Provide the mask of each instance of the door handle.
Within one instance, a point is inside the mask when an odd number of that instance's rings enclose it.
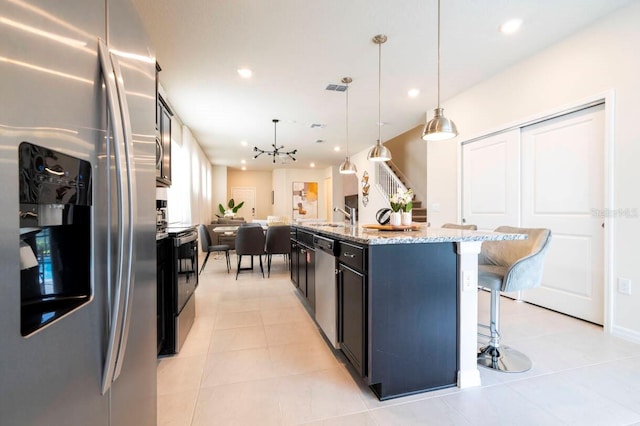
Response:
[[[110,130],[113,140],[113,151],[116,185],[116,200],[118,208],[116,210],[117,221],[116,238],[116,257],[115,286],[112,285],[112,276],[108,277],[108,288],[114,290],[109,311],[109,327],[105,359],[103,368],[102,385],[102,394],[106,393],[109,389],[113,380],[117,356],[118,346],[122,329],[123,311],[122,307],[125,302],[125,295],[123,291],[124,273],[124,238],[123,211],[121,207],[123,202],[124,183],[122,179],[122,149],[124,142],[124,131],[121,120],[121,113],[115,81],[116,77],[108,52],[108,48],[102,39],[98,39],[98,54],[106,90],[107,104],[109,115]],[[110,266],[112,259],[112,255],[108,251],[107,262]],[[109,153],[109,141],[107,141],[107,153]],[[110,156],[107,156],[107,162],[111,161]]]
[[[119,348],[117,354],[113,380],[118,378],[122,368],[127,345],[132,310],[131,308],[135,279],[133,272],[135,261],[135,241],[134,236],[135,222],[137,215],[137,205],[133,140],[131,126],[131,121],[123,78],[119,62],[116,56],[109,54],[115,74],[115,80],[120,107],[124,138],[124,156],[126,180],[126,203],[123,207],[127,226],[126,238],[125,275],[125,295],[123,309]]]
[[[155,139],[156,145],[156,169],[160,169],[161,167],[162,160],[164,155],[164,149],[159,139]]]

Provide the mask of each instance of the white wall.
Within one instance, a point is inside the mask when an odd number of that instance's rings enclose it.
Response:
[[[640,3],[636,2],[574,35],[521,62],[465,92],[443,103],[445,114],[456,122],[461,135],[454,141],[430,142],[428,146],[427,195],[430,222],[435,227],[446,221],[458,221],[458,149],[461,142],[528,118],[596,95],[611,89],[615,90],[613,127],[614,165],[613,208],[638,212],[640,208],[640,195],[637,186],[640,181],[640,133],[638,129],[640,114],[640,57],[637,52],[640,41]],[[640,342],[640,269],[636,268],[638,261],[637,241],[640,236],[640,218],[632,214],[611,219],[614,237],[612,281],[613,288],[617,277],[631,278],[633,288],[631,296],[612,292],[612,333]],[[434,212],[434,205],[439,205],[441,212]]]
[[[266,219],[271,213],[273,209],[272,200],[272,171],[244,171],[237,169],[228,169],[227,178],[227,199],[222,203],[225,207],[229,199],[232,199],[232,188],[237,187],[250,187],[255,188],[256,193],[255,202],[255,219]],[[252,216],[248,206],[244,206],[238,211],[238,216],[243,217],[248,221]]]
[[[183,125],[178,116],[174,115],[172,119],[171,137],[172,141],[172,166],[171,170],[172,178],[172,186],[167,190],[168,198],[169,223],[197,224],[210,222],[212,215],[213,168],[208,158],[197,141],[192,134],[188,127]]]
[[[189,154],[189,162],[188,169],[190,173],[190,188],[189,188],[191,208],[191,224],[209,223],[212,216],[212,205],[211,201],[212,189],[212,166],[208,158],[187,126],[183,126],[182,139],[183,137],[183,150],[186,149]]]
[[[212,170],[212,200],[211,204],[212,208],[212,218],[219,213],[218,206],[221,203],[224,207],[228,201],[227,196],[227,166],[213,165]]]
[[[293,182],[318,182],[318,220],[327,220],[325,214],[327,202],[324,183],[326,177],[331,176],[331,168],[318,170],[314,169],[277,169],[273,171],[272,178],[272,183],[274,194],[273,216],[287,216],[291,221],[293,212],[292,195],[292,186]]]

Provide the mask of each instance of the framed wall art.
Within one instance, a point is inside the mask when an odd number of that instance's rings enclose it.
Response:
[[[292,215],[293,220],[300,219],[318,219],[318,182],[292,182],[292,204],[293,208]]]

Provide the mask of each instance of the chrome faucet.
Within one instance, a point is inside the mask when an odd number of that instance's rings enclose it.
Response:
[[[350,225],[355,227],[356,223],[356,208],[354,207],[348,207],[344,206],[350,211],[348,212],[338,207],[334,207],[333,211],[342,213],[346,218],[350,220]]]

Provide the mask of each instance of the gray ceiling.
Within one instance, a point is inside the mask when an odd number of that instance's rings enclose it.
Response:
[[[149,33],[162,69],[160,80],[175,111],[201,144],[213,163],[240,168],[240,159],[246,159],[248,170],[268,170],[274,166],[264,155],[253,161],[252,146],[269,149],[274,141],[273,118],[279,118],[277,143],[287,149],[298,149],[298,163],[275,166],[305,168],[313,161],[317,168],[340,164],[345,154],[345,93],[324,90],[328,83],[339,83],[345,75],[354,78],[349,90],[349,146],[352,154],[375,144],[378,132],[378,46],[370,40],[377,34],[386,34],[389,40],[382,47],[381,136],[387,140],[425,122],[425,111],[431,116],[436,103],[437,71],[437,0],[431,0],[181,0],[134,0]],[[550,45],[633,0],[441,0],[441,99],[446,112],[446,100],[520,60]],[[504,20],[517,16],[524,20],[521,32],[511,36],[502,35],[497,29]],[[237,73],[239,67],[249,67],[254,71],[251,79],[241,79]],[[421,92],[417,98],[409,98],[406,91],[417,87]],[[313,123],[324,124],[323,128],[310,128]],[[247,148],[239,144],[243,139],[248,142]]]

